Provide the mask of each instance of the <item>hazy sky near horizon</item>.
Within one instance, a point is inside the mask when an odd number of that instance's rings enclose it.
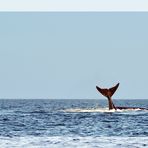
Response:
[[[41,12],[27,13],[20,12],[15,13],[9,12],[0,12],[0,19],[1,20],[0,27],[0,98],[64,98],[68,99],[99,98],[105,98],[96,91],[95,86],[110,87],[120,82],[119,90],[116,93],[113,98],[120,99],[144,99],[148,98],[148,70],[147,66],[148,62],[148,12],[138,12],[90,12],[49,12],[45,13]]]

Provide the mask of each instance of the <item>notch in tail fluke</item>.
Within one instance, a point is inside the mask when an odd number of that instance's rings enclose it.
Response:
[[[101,88],[97,86],[96,87],[96,88],[100,93],[106,97],[112,97],[112,96],[115,92],[117,89],[119,85],[119,83],[113,87],[108,89],[106,88]]]

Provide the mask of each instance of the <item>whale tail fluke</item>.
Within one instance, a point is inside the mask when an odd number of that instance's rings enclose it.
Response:
[[[110,97],[108,98],[112,97],[115,92],[119,86],[119,83],[113,87],[108,89],[106,88],[101,88],[97,86],[96,87],[96,88],[100,93],[106,97]]]
[[[115,106],[112,100],[112,98],[111,98],[118,88],[119,87],[119,83],[117,84],[113,87],[108,89],[106,88],[101,88],[97,86],[96,85],[96,89],[104,96],[107,97],[108,101],[108,104],[109,110],[113,109],[117,110],[118,109],[122,110],[123,109],[135,109],[148,110],[148,108],[134,107],[127,107]]]

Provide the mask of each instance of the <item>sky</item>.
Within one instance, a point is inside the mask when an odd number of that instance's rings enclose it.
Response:
[[[148,1],[146,0],[20,0],[0,0],[0,11],[148,11]]]
[[[0,27],[0,98],[24,98],[28,99],[32,98],[67,99],[100,99],[105,98],[96,91],[95,85],[102,87],[111,87],[120,82],[119,88],[113,97],[116,99],[148,99],[148,85],[148,70],[147,66],[148,60],[148,12],[33,12],[0,12],[0,19],[1,20]]]

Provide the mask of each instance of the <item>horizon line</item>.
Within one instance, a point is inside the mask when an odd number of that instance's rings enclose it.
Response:
[[[30,99],[35,100],[104,100],[107,98],[0,98],[0,100],[24,100],[22,99],[27,100],[32,100]],[[116,99],[118,98],[113,98],[113,100],[146,100],[146,98],[140,98],[142,99],[136,98],[132,98],[134,99],[130,98],[122,98]]]

